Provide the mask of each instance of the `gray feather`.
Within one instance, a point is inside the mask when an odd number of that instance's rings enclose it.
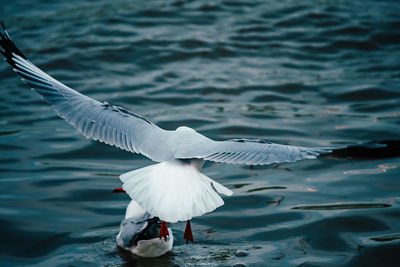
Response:
[[[39,69],[28,60],[14,53],[13,52],[11,59],[15,64],[14,71],[18,74],[22,76],[22,80],[26,83],[48,103],[52,106],[59,116],[72,125],[86,137],[106,143],[134,153],[142,153],[156,161],[171,160],[172,153],[153,153],[148,149],[153,142],[147,137],[156,135],[159,138],[163,138],[168,132],[151,123],[147,120],[120,107],[110,104],[106,102],[102,103],[79,93],[59,82]]]
[[[287,162],[293,162],[298,160],[314,158],[320,154],[331,152],[331,148],[309,148],[297,146],[285,145],[271,143],[263,140],[239,139],[235,139],[224,141],[216,141],[209,139],[189,128],[178,131],[176,139],[186,140],[185,144],[181,141],[177,140],[179,144],[174,157],[182,159],[196,158],[218,162],[238,164],[257,165],[262,165]]]
[[[55,109],[58,115],[76,128],[86,137],[106,143],[134,153],[140,153],[155,161],[170,161],[178,159],[201,159],[219,162],[258,165],[287,162],[291,162],[307,158],[314,158],[322,153],[329,153],[331,148],[312,148],[275,144],[262,140],[236,139],[224,141],[215,141],[208,138],[187,127],[180,127],[174,131],[163,130],[146,119],[128,111],[124,108],[112,105],[106,102],[102,103],[77,92],[56,80],[31,63],[13,43],[2,25],[0,32],[0,46],[5,50],[0,50],[6,60],[28,85]]]

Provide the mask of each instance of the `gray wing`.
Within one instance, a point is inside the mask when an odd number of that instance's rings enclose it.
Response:
[[[1,37],[0,44],[3,50],[0,50],[6,60],[29,86],[54,108],[58,115],[75,127],[85,136],[123,149],[132,152],[141,153],[156,161],[168,161],[175,158],[182,159],[196,158],[218,162],[258,165],[294,161],[307,158],[313,158],[322,153],[329,153],[330,149],[318,148],[311,148],[274,144],[259,140],[238,139],[223,141],[214,141],[202,135],[187,127],[180,127],[174,132],[161,129],[147,120],[120,107],[106,103],[102,103],[79,93],[59,82],[32,64],[14,44],[5,30],[3,24],[0,33]]]
[[[215,141],[206,137],[187,127],[179,127],[175,133],[175,138],[178,148],[175,153],[176,158],[184,159],[197,158],[216,162],[240,164],[253,165],[265,165],[275,163],[293,162],[298,160],[315,158],[319,155],[331,152],[331,148],[309,148],[296,146],[276,144],[263,140],[239,139],[234,139],[223,141]]]
[[[0,52],[5,56],[5,60],[12,66],[15,72],[21,76],[23,81],[27,84],[47,102],[52,106],[59,116],[79,130],[85,137],[100,141],[110,145],[114,145],[122,149],[132,152],[141,153],[156,161],[161,161],[168,158],[168,153],[155,153],[149,149],[155,140],[163,139],[167,132],[153,124],[147,120],[120,107],[111,105],[106,102],[102,103],[77,92],[56,80],[31,63],[15,45],[11,40],[3,25],[0,33],[1,37],[0,44],[3,50],[0,49]]]

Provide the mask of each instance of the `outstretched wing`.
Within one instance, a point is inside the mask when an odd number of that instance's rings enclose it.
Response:
[[[216,162],[240,164],[253,165],[265,165],[275,163],[293,162],[298,160],[307,159],[311,159],[321,154],[330,153],[332,148],[309,148],[297,146],[275,144],[264,140],[240,139],[234,139],[223,141],[215,141],[206,137],[187,127],[181,127],[176,130],[174,139],[179,143],[178,148],[175,153],[176,158],[184,159],[197,158]]]
[[[165,131],[147,120],[120,107],[111,105],[106,102],[102,103],[79,93],[59,82],[41,70],[29,61],[11,40],[3,25],[1,25],[0,36],[1,53],[5,56],[6,61],[13,67],[15,72],[21,76],[23,81],[27,84],[47,102],[54,108],[58,115],[75,127],[85,136],[123,149],[132,152],[140,153],[156,161],[169,161],[175,159],[189,159],[196,158],[218,162],[257,165],[261,165],[274,163],[291,162],[308,158],[314,158],[319,154],[331,152],[330,148],[309,148],[269,143],[261,140],[236,139],[224,141],[215,141],[208,138],[187,127],[181,127],[174,131]]]
[[[79,130],[85,137],[100,141],[110,145],[114,145],[122,149],[132,152],[141,153],[150,158],[156,161],[161,161],[169,158],[167,153],[155,153],[149,150],[149,144],[154,144],[154,140],[158,140],[163,139],[167,132],[147,120],[120,107],[112,105],[106,102],[102,103],[79,93],[63,84],[50,76],[29,61],[11,40],[2,23],[0,31],[1,38],[0,43],[1,47],[0,52],[5,56],[5,60],[12,66],[15,72],[21,76],[23,81],[27,84],[47,102],[52,106],[59,116]]]

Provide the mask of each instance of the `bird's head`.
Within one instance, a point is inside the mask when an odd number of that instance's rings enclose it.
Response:
[[[117,244],[123,249],[131,251],[133,254],[144,257],[157,257],[164,254],[172,249],[173,241],[172,231],[168,229],[170,234],[168,240],[160,239],[159,234],[161,226],[160,218],[151,216],[148,212],[144,211],[137,203],[132,200],[127,209],[126,218],[120,223],[120,231],[116,238]]]

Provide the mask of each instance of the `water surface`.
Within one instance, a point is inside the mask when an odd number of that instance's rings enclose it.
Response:
[[[185,124],[216,140],[242,137],[267,139],[272,142],[309,146],[351,145],[377,140],[399,139],[400,128],[400,3],[396,1],[235,1],[139,1],[125,0],[103,1],[61,1],[54,3],[42,0],[4,2],[4,16],[11,36],[31,61],[67,85],[93,98],[122,106],[169,130]],[[173,252],[155,259],[137,259],[117,248],[115,238],[129,200],[127,195],[111,194],[112,189],[121,186],[118,175],[153,163],[147,158],[88,140],[61,119],[17,78],[4,62],[0,67],[1,88],[0,105],[0,265],[67,266],[93,265],[178,266],[193,265],[230,266],[241,263],[251,266],[372,266],[395,266],[400,252],[400,159],[395,157],[367,159],[342,157],[327,157],[287,164],[255,167],[206,163],[204,173],[229,187],[235,195],[224,198],[226,205],[207,215],[192,220],[195,243],[187,246],[182,239],[184,223],[171,225],[176,238]]]

